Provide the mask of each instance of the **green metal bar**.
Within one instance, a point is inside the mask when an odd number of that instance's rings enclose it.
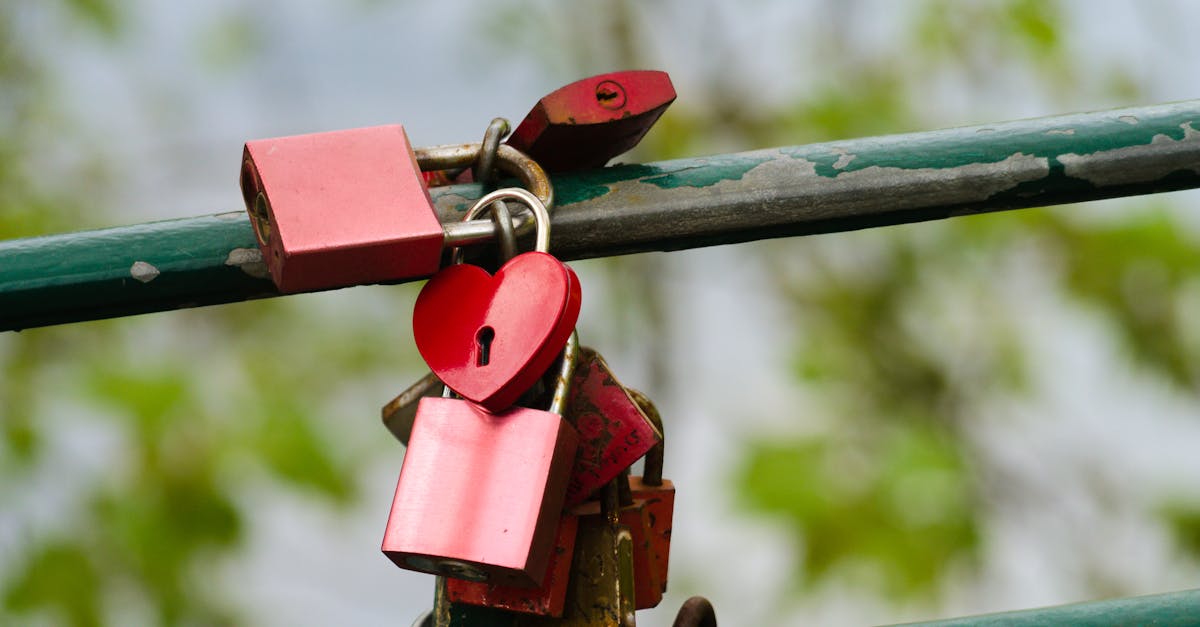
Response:
[[[906,623],[907,626],[936,627],[1041,627],[1049,625],[1070,625],[1074,627],[1118,627],[1152,625],[1158,627],[1192,627],[1200,623],[1200,590],[1184,591],[1027,610],[1007,612],[921,623]]]
[[[994,211],[1200,187],[1200,100],[1148,107],[1052,117],[964,128],[851,140],[603,169],[556,176],[553,252],[567,260],[660,250],[671,250],[856,229]],[[248,220],[239,212],[0,243],[0,331],[279,295],[262,272]],[[431,189],[442,222],[457,220],[481,192],[477,185]]]

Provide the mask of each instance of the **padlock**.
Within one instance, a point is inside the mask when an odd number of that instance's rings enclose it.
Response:
[[[630,530],[633,546],[634,590],[635,607],[640,610],[656,607],[661,601],[665,588],[654,552],[658,543],[654,542],[653,518],[646,500],[633,498],[627,469],[614,480],[619,490],[619,522]],[[579,516],[593,515],[599,513],[601,505],[599,501],[589,501],[566,511],[564,515]]]
[[[522,253],[504,263],[494,275],[479,266],[457,263],[443,269],[426,283],[415,302],[412,324],[416,346],[435,375],[459,395],[495,413],[511,405],[536,382],[554,360],[572,332],[580,310],[581,292],[575,271],[549,254],[549,214],[538,198],[522,188],[511,188],[494,191],[480,198],[467,214],[467,220],[498,200],[515,199],[525,203],[534,215],[537,226],[535,251]]]
[[[581,516],[567,592],[567,598],[562,618],[534,617],[523,618],[520,624],[531,626],[612,626],[631,627],[635,625],[633,539],[629,529],[619,522],[618,485],[612,481],[602,491],[600,510],[597,514]]]
[[[495,231],[488,223],[444,225],[439,222],[419,168],[441,169],[472,164],[480,147],[472,144],[413,150],[401,125],[391,125],[250,141],[245,144],[240,180],[244,200],[264,261],[279,291],[289,293],[429,276],[441,266],[443,247],[486,241]],[[539,165],[511,147],[502,146],[497,155],[499,168],[519,177],[547,206],[553,201],[548,179]],[[522,232],[530,222],[523,219],[517,229]]]
[[[670,545],[672,530],[675,495],[675,488],[672,481],[662,479],[663,459],[665,440],[661,416],[652,402],[642,393],[636,390],[630,389],[630,394],[663,435],[663,440],[647,453],[644,464],[643,476],[631,476],[629,480],[632,498],[636,501],[644,501],[650,524],[650,555],[663,591],[667,588]]]
[[[666,72],[641,70],[608,73],[585,78],[560,88],[540,100],[513,132],[505,143],[531,156],[549,172],[555,172],[602,167],[612,158],[629,150],[638,143],[677,96]]]
[[[566,498],[566,507],[580,504],[600,488],[614,479],[662,440],[661,433],[642,411],[623,385],[617,380],[604,360],[594,349],[582,347],[566,416],[580,434],[580,443]]]
[[[563,495],[578,439],[574,429],[561,417],[578,351],[578,341],[572,336],[565,347],[549,411],[516,407],[494,415],[463,399],[422,397],[401,471],[381,550],[400,567],[467,580],[528,587],[539,586],[545,574],[561,512]]]

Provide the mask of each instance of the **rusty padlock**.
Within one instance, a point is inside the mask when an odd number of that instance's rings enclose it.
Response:
[[[619,501],[618,517],[621,524],[630,530],[633,547],[634,587],[635,608],[640,610],[656,607],[661,601],[665,587],[655,554],[657,544],[654,540],[653,517],[645,499],[633,499],[627,470],[614,480],[618,487]],[[599,513],[602,504],[598,501],[589,501],[567,511],[564,515],[581,516],[594,515]]]
[[[652,401],[641,392],[630,389],[630,393],[649,419],[658,427],[664,438],[646,454],[642,476],[631,476],[629,480],[632,499],[636,502],[643,502],[648,517],[650,529],[649,541],[652,564],[663,592],[667,589],[670,544],[672,532],[675,488],[672,482],[662,478],[665,437],[661,416]]]
[[[578,342],[573,334],[564,350],[548,412],[519,406],[494,415],[464,400],[451,398],[421,398],[382,545],[382,551],[400,567],[457,578],[532,588],[541,584],[554,542],[570,467],[577,447],[577,433],[562,417],[578,351]]]
[[[603,489],[598,513],[581,516],[564,611],[560,619],[545,617],[520,617],[518,625],[533,627],[568,626],[579,627],[619,626],[630,627],[635,626],[633,543],[631,531],[619,522],[619,489],[616,482],[612,482]]]
[[[645,414],[624,386],[617,380],[606,362],[594,349],[582,347],[566,416],[580,434],[580,443],[565,501],[567,508],[582,503],[598,489],[617,478],[625,470],[662,440],[661,432]]]
[[[441,225],[419,169],[434,170],[468,166],[476,160],[479,144],[445,146],[413,150],[400,124],[249,141],[245,144],[240,181],[243,197],[263,258],[278,289],[285,294],[428,276],[441,266],[443,248],[485,241],[495,233],[492,225],[485,221]],[[499,168],[517,177],[549,208],[553,201],[549,180],[539,165],[510,146],[501,146],[497,153]],[[517,229],[524,231],[533,222],[523,218]]]

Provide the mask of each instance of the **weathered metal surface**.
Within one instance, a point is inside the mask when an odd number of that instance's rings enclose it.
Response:
[[[644,70],[634,70],[602,74],[579,80],[556,90],[541,99],[521,122],[506,143],[536,159],[548,172],[555,173],[603,166],[611,159],[629,150],[638,143],[677,96],[667,72]]]
[[[660,250],[671,250],[856,229],[977,213],[1200,187],[1200,100],[1146,107],[1062,116],[929,132],[858,139],[556,175],[553,254],[565,260]],[[240,249],[256,249],[252,229],[243,213],[205,217],[0,243],[0,330],[13,329],[277,295],[269,280],[256,279],[226,261]],[[476,184],[431,189],[442,223],[456,222],[482,193]],[[493,225],[477,220],[463,239],[486,239]]]
[[[279,295],[267,273],[253,231],[244,211],[188,219],[157,222],[118,228],[0,242],[0,329],[8,330],[242,300]]]
[[[1200,618],[1200,590],[1185,591],[1026,610],[1007,612],[921,623],[906,623],[905,625],[927,627],[1039,627],[1047,625],[1071,625],[1077,627],[1121,627],[1133,625],[1153,625],[1157,627],[1174,627],[1195,626]]]

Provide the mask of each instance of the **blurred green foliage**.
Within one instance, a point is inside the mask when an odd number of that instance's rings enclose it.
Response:
[[[0,486],[6,490],[47,480],[78,484],[77,504],[51,523],[39,524],[36,517],[17,530],[20,550],[3,558],[4,579],[0,581],[0,624],[22,624],[36,620],[56,625],[153,624],[241,624],[238,610],[209,581],[227,556],[240,547],[252,516],[242,490],[255,481],[299,491],[337,508],[355,502],[365,450],[386,443],[382,438],[354,435],[329,421],[335,402],[353,391],[357,375],[380,373],[416,358],[388,350],[397,343],[391,311],[411,309],[412,289],[400,288],[385,293],[372,325],[338,325],[316,297],[252,303],[207,310],[30,330],[0,336]],[[34,164],[41,139],[67,136],[76,129],[56,98],[62,77],[31,43],[30,19],[54,10],[82,30],[100,35],[99,46],[121,41],[128,16],[120,3],[103,0],[62,0],[52,3],[17,2],[0,5],[0,178],[0,239],[74,230],[111,221],[98,211],[109,182],[93,166],[107,158],[101,145],[72,162],[79,171],[38,172]],[[116,435],[106,456],[119,461],[98,471],[74,460],[64,433],[93,423]],[[218,51],[205,39],[198,40],[198,58],[215,71],[237,62],[225,54],[252,54],[250,27],[229,18],[211,27],[225,33]],[[83,408],[87,413],[77,424],[69,417]]]

